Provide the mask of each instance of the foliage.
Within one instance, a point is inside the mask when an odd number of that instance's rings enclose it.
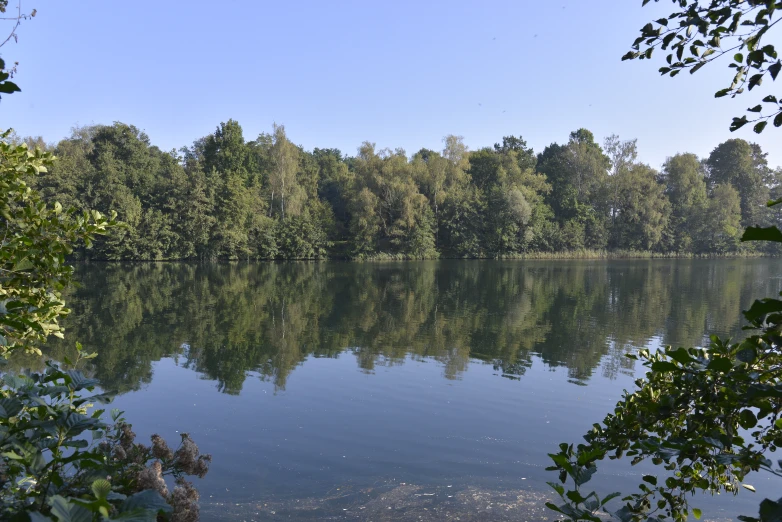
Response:
[[[107,404],[112,398],[106,394],[89,395],[98,383],[75,369],[64,369],[49,361],[44,371],[26,376],[6,375],[0,393],[0,453],[3,457],[0,467],[0,516],[5,520],[59,521],[126,520],[197,520],[197,494],[190,483],[184,480],[185,475],[205,476],[212,457],[200,454],[190,437],[183,434],[181,445],[173,452],[159,436],[154,434],[150,448],[135,442],[132,430],[116,409],[111,412],[112,425],[100,420],[104,410],[91,410],[94,403]],[[77,355],[72,367],[76,367],[81,360],[93,358],[96,354],[85,354],[77,345]],[[176,479],[176,489],[170,494],[163,477],[169,475]]]
[[[52,165],[53,155],[39,150],[30,151],[26,144],[15,145],[7,141],[11,131],[0,134],[0,227],[3,236],[0,251],[0,357],[18,349],[41,353],[33,342],[44,340],[48,335],[63,336],[57,321],[68,312],[59,294],[71,280],[72,268],[66,264],[66,257],[72,253],[74,244],[81,240],[89,245],[95,235],[105,233],[107,229],[115,224],[113,213],[108,220],[99,212],[66,210],[58,203],[47,205],[36,191],[31,189],[27,181],[45,171]]]
[[[734,70],[732,81],[728,86],[717,91],[715,97],[736,96],[761,85],[764,79],[770,77],[774,82],[782,69],[782,64],[774,44],[765,43],[771,38],[769,32],[781,19],[774,17],[782,7],[780,0],[711,0],[704,2],[697,0],[671,0],[680,10],[646,25],[641,30],[641,34],[634,42],[631,50],[623,56],[623,60],[636,59],[651,59],[655,48],[667,51],[666,64],[658,70],[663,75],[676,76],[683,70],[695,73],[706,65],[727,55],[731,61],[728,67]],[[729,130],[734,131],[749,123],[754,123],[753,130],[760,134],[771,120],[776,128],[782,126],[782,98],[769,94],[762,99],[762,103],[747,109],[749,116],[734,117]],[[643,0],[644,6],[651,0]]]
[[[626,392],[613,411],[584,436],[586,444],[560,444],[560,451],[549,455],[554,464],[547,469],[559,472],[559,482],[549,483],[561,498],[561,504],[547,503],[548,507],[571,520],[599,521],[601,510],[624,522],[632,521],[701,518],[702,509],[690,508],[689,497],[698,491],[738,494],[741,488],[755,490],[743,480],[750,474],[762,470],[782,477],[782,459],[774,466],[768,455],[782,445],[782,335],[782,300],[769,298],[756,301],[744,314],[752,334],[738,344],[712,336],[707,348],[667,348],[653,353],[645,349],[627,357],[641,360],[648,370],[644,378],[637,380],[634,393]],[[762,37],[779,21],[772,18],[782,3],[774,1],[713,0],[702,6],[699,1],[673,0],[683,10],[645,26],[625,59],[650,58],[656,47],[673,50],[660,72],[674,76],[688,67],[692,73],[728,52],[747,50],[747,57],[737,52],[731,65],[737,72],[730,87],[717,92],[716,96],[735,96],[760,84],[766,72],[775,80],[782,66],[773,45],[760,46]],[[756,226],[770,215],[758,212],[759,203],[767,198],[767,182],[773,178],[758,147],[741,140],[729,140],[716,148],[706,162],[711,194],[701,229],[712,246],[723,251],[735,249],[743,223],[746,228],[741,241],[761,240],[782,243],[782,232],[776,227]],[[611,460],[629,456],[633,465],[647,460],[665,471],[643,476],[637,492],[623,496],[621,508],[609,511],[606,503],[622,494],[616,492],[600,500],[596,492],[584,493],[582,488],[597,471],[597,462],[608,456]],[[703,208],[703,192],[693,157],[679,156],[668,160],[664,173],[674,205],[676,221],[694,224],[693,211]],[[782,499],[761,501],[758,517],[740,516],[744,522],[769,522],[780,518]],[[782,108],[770,94],[763,101],[774,106],[772,115],[758,116],[754,130],[760,134],[772,116],[776,126],[782,125]],[[736,130],[748,122],[747,117],[735,118],[730,130]],[[733,39],[733,47],[724,50],[721,43]],[[759,115],[762,111],[760,104],[748,110]],[[678,21],[678,27],[668,27],[671,20]],[[769,208],[782,202],[777,200],[768,202]],[[682,58],[687,49],[691,56]]]
[[[618,251],[644,249],[654,253],[721,254],[749,251],[734,241],[728,245],[701,240],[707,202],[720,195],[716,185],[731,185],[740,195],[742,225],[770,225],[772,214],[757,204],[782,182],[767,165],[762,149],[743,140],[730,140],[716,147],[705,163],[692,155],[659,173],[638,161],[635,140],[623,141],[611,135],[602,148],[586,128],[574,131],[565,145],[552,144],[537,156],[521,137],[507,136],[493,147],[469,151],[459,136],[445,136],[442,151],[422,149],[410,157],[402,150],[377,149],[373,143],[364,143],[353,158],[331,148],[306,151],[291,142],[281,124],[247,142],[238,121],[229,120],[181,152],[162,152],[135,126],[118,123],[77,129],[53,148],[61,161],[31,182],[49,202],[104,212],[116,211],[127,227],[77,253],[85,258],[113,260],[378,258],[500,257],[529,255],[538,252],[570,252],[582,249]],[[669,205],[673,204],[673,217],[667,219]]]
[[[729,185],[736,189],[740,198],[741,214],[741,223],[743,227],[764,225],[767,218],[768,212],[764,212],[764,203],[768,200],[769,190],[766,184],[769,177],[769,170],[766,160],[766,156],[758,146],[739,139],[731,139],[717,146],[705,161],[709,173],[708,182],[713,186],[718,184]]]
[[[205,474],[210,457],[199,458],[189,437],[171,457],[132,441],[130,426],[116,413],[113,426],[101,421],[102,410],[91,411],[94,402],[107,403],[111,397],[105,394],[84,395],[94,391],[97,382],[74,369],[81,360],[94,358],[95,354],[86,355],[78,345],[73,369],[65,370],[50,361],[43,372],[26,375],[5,374],[0,395],[0,517],[13,520],[157,520],[160,515],[172,520],[197,520],[197,492],[184,479],[184,474]],[[108,220],[98,212],[64,210],[60,204],[47,205],[29,183],[53,164],[53,154],[11,143],[7,131],[0,142],[0,225],[4,229],[0,254],[0,342],[3,357],[18,351],[41,355],[40,346],[51,335],[63,337],[59,322],[68,312],[61,295],[73,278],[73,268],[65,262],[79,241],[90,245],[95,236],[117,227],[114,211]],[[158,472],[175,476],[179,484],[171,495],[165,490],[149,491],[154,485],[144,478]],[[84,438],[91,433],[93,443]]]
[[[756,333],[739,343],[732,343],[713,336],[707,348],[668,348],[654,353],[644,349],[627,357],[641,360],[648,369],[645,379],[637,379],[635,392],[625,394],[612,413],[585,435],[586,444],[561,444],[559,453],[549,454],[555,465],[547,469],[559,472],[559,483],[549,483],[561,498],[562,504],[546,504],[571,520],[599,521],[601,510],[624,522],[671,518],[678,521],[685,521],[690,513],[700,519],[701,509],[690,509],[688,497],[697,491],[738,493],[741,487],[755,491],[743,479],[752,472],[763,470],[782,476],[782,469],[775,469],[767,455],[782,444],[782,393],[780,386],[782,367],[780,353],[782,318],[782,300],[764,299],[756,302],[744,315]],[[608,512],[605,503],[621,494],[615,493],[601,500],[595,491],[586,494],[581,489],[597,471],[597,462],[606,458],[632,457],[632,465],[646,460],[664,468],[662,475],[645,474],[637,492],[624,496],[621,508]],[[711,243],[724,250],[734,249],[740,233],[740,207],[738,191],[728,184],[714,186],[706,218]],[[782,242],[782,233],[775,227],[749,227],[741,241],[762,240]],[[776,520],[781,505],[767,498],[760,506],[760,518],[742,517],[747,522]],[[564,488],[572,480],[572,490]]]
[[[609,513],[621,521],[671,518],[683,522],[691,512],[699,519],[702,511],[690,507],[688,498],[697,491],[738,493],[741,487],[755,491],[743,481],[748,474],[761,470],[782,476],[782,469],[776,469],[767,456],[782,444],[782,392],[779,385],[782,372],[779,329],[782,324],[782,300],[764,299],[755,302],[744,315],[755,333],[740,343],[732,343],[713,336],[707,348],[668,348],[655,354],[645,349],[627,357],[641,360],[648,369],[645,378],[636,380],[637,391],[625,394],[612,413],[585,435],[586,443],[577,446],[562,444],[558,453],[550,455],[555,465],[547,469],[558,471],[560,483],[550,483],[563,501],[561,505],[549,504],[550,508],[573,520],[599,521],[598,510],[605,510],[606,499],[599,500],[595,492],[585,494],[581,487],[593,477],[599,460],[632,457],[632,465],[646,460],[664,468],[662,475],[645,474],[637,492],[623,497],[623,506]],[[782,236],[777,228],[750,228],[744,235],[744,240],[762,239],[780,241]],[[739,517],[745,521],[775,520],[778,503],[767,499],[761,505],[759,519]],[[566,490],[564,486],[570,479],[573,489]]]

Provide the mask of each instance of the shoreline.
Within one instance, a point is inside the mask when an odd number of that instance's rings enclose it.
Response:
[[[69,261],[78,264],[101,263],[131,263],[135,264],[156,263],[219,263],[248,262],[271,263],[300,262],[343,262],[354,263],[398,261],[435,261],[439,260],[482,261],[541,260],[613,260],[672,259],[739,259],[776,258],[781,256],[766,253],[752,252],[717,254],[696,254],[692,253],[637,251],[578,250],[580,251],[546,252],[533,252],[492,257],[458,257],[454,256],[422,257],[413,257],[402,254],[380,253],[363,257],[349,257],[339,256],[316,258],[293,258],[279,259],[257,258],[238,258],[220,257],[198,258],[146,259],[110,259],[77,257]]]

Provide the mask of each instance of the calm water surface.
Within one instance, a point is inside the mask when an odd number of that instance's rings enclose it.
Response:
[[[562,441],[576,441],[613,406],[639,369],[623,355],[642,347],[703,344],[707,334],[741,335],[740,312],[754,299],[780,292],[782,263],[774,260],[586,261],[453,261],[397,263],[88,265],[79,269],[80,288],[69,298],[74,312],[68,321],[68,336],[101,354],[90,369],[108,388],[120,391],[116,406],[124,410],[141,438],[157,432],[172,442],[185,430],[215,459],[209,475],[199,483],[204,520],[332,519],[337,520],[412,520],[425,519],[502,520],[554,518],[541,507],[549,492],[546,454]],[[755,481],[758,495],[699,500],[705,514],[716,519],[755,513],[761,495],[781,486],[760,475]],[[614,463],[603,466],[593,482],[600,491],[635,488],[643,470]],[[66,347],[52,344],[50,354],[56,358]]]

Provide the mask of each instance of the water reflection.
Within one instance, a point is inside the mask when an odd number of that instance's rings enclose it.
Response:
[[[445,379],[457,379],[475,358],[494,366],[498,375],[522,379],[534,355],[551,368],[566,366],[571,382],[584,383],[597,371],[609,378],[633,370],[622,353],[657,339],[661,344],[698,345],[708,333],[740,334],[739,311],[757,297],[779,292],[778,262],[766,260],[651,260],[614,262],[502,262],[456,261],[370,264],[328,263],[248,264],[115,264],[82,266],[79,270],[80,287],[68,297],[73,313],[66,323],[69,342],[77,340],[100,354],[90,370],[109,388],[125,393],[152,381],[152,363],[166,356],[216,382],[220,392],[239,394],[250,372],[284,390],[290,374],[309,357],[354,357],[361,370],[371,373],[376,367],[403,364],[407,357],[440,361]],[[55,343],[47,347],[50,356],[59,357],[67,345]]]

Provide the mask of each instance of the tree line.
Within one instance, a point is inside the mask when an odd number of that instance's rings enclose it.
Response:
[[[537,155],[521,137],[507,136],[493,146],[470,152],[460,136],[445,136],[441,152],[423,148],[410,157],[404,150],[377,149],[374,143],[364,142],[353,157],[337,149],[319,148],[308,151],[290,141],[282,124],[248,142],[238,122],[230,120],[188,147],[167,152],[151,144],[149,137],[131,124],[83,126],[55,145],[48,145],[40,138],[26,138],[29,144],[53,151],[59,159],[54,168],[34,181],[47,200],[71,207],[117,213],[126,226],[109,238],[101,239],[84,255],[103,260],[392,258],[497,258],[578,251],[643,251],[683,255],[719,255],[751,252],[760,247],[743,245],[738,241],[744,227],[777,224],[780,215],[764,206],[769,199],[779,197],[782,168],[771,169],[760,146],[738,138],[724,141],[703,160],[690,152],[670,156],[659,171],[639,161],[636,141],[610,136],[600,145],[588,129],[573,131],[565,144],[553,143]]]

